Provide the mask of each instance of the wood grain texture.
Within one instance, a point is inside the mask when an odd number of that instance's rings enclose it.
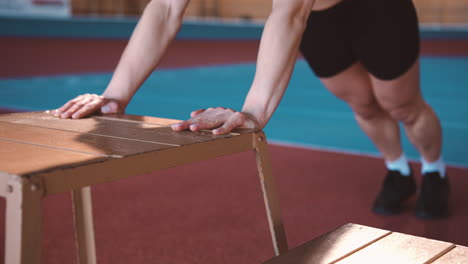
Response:
[[[41,112],[0,115],[1,128],[0,132],[6,139],[0,139],[0,157],[5,157],[0,164],[0,170],[12,174],[32,174],[43,179],[48,193],[62,192],[95,184],[107,182],[126,177],[192,162],[221,156],[253,149],[252,132],[247,132],[240,134],[216,136],[209,132],[200,132],[196,133],[188,131],[174,132],[168,126],[161,126],[154,123],[172,122],[165,119],[124,115],[121,120],[118,116],[94,117],[76,120],[54,118],[50,113]],[[125,158],[113,160],[122,156],[115,155],[108,159],[101,154],[109,155],[110,153],[121,154]],[[119,144],[116,148],[109,146],[115,142],[127,142],[125,147]],[[158,146],[159,142],[163,142],[168,146]],[[106,136],[110,139],[102,141]],[[17,132],[11,132],[11,128]]]
[[[40,184],[34,183],[27,179],[17,176],[13,176],[8,183],[10,189],[6,196],[7,203],[6,210],[6,223],[5,246],[5,263],[12,264],[39,264],[41,257],[41,223],[42,219],[41,200],[43,196],[43,190]]]
[[[97,118],[102,119],[106,119],[118,121],[125,121],[130,122],[145,123],[154,124],[164,126],[168,126],[181,122],[182,120],[169,119],[157,117],[143,116],[127,114],[109,114],[107,115],[102,115],[96,116]]]
[[[148,173],[158,170],[198,161],[210,159],[253,149],[251,137],[252,139],[252,134],[245,134],[237,136],[210,141],[201,144],[193,144],[151,152],[133,155],[118,159],[110,159],[83,166],[58,170],[35,174],[35,176],[43,178],[45,183],[47,194],[62,192],[95,184],[109,182],[119,179],[141,174]]]
[[[461,246],[457,245],[457,246],[431,263],[435,264],[464,264],[468,263],[468,247]]]
[[[347,224],[329,233],[323,235],[294,249],[285,254],[264,263],[265,264],[288,264],[292,263],[297,264],[312,264],[333,263],[390,234],[390,231],[354,224]]]
[[[77,249],[78,261],[79,264],[97,264],[96,255],[95,238],[94,231],[91,187],[88,186],[77,190],[72,190],[73,213],[74,217],[75,233]]]
[[[10,122],[46,128],[68,131],[85,133],[95,135],[105,136],[123,139],[129,139],[175,146],[185,145],[204,142],[232,136],[234,135],[224,135],[216,136],[209,132],[204,131],[200,132],[183,131],[179,132],[175,132],[168,126],[164,126],[156,124],[139,122],[126,122],[113,119],[108,119],[96,117],[92,117],[74,120],[70,119],[64,119],[56,118],[51,114],[43,112],[35,112],[31,113],[20,113],[0,115],[0,121]]]
[[[16,141],[55,148],[96,155],[119,157],[139,153],[158,150],[173,147],[169,145],[149,142],[144,142],[126,139],[119,139],[115,138],[89,134],[84,134],[76,132],[59,130],[53,130],[45,128],[33,126],[0,121],[0,138],[7,140]]]
[[[263,132],[253,134],[253,142],[255,142],[255,148],[258,171],[266,210],[275,253],[276,256],[286,253],[288,250],[287,240],[281,213],[280,204],[277,195],[277,190],[271,167],[270,162],[267,145],[266,138]]]
[[[33,145],[2,140],[0,140],[0,171],[17,175],[23,175],[31,173],[36,173],[54,168],[61,168],[81,165],[93,163],[93,162],[106,160],[107,158],[88,154],[72,152]]]
[[[371,263],[388,264],[407,264],[430,263],[453,248],[454,244],[415,236],[413,236],[395,232],[356,252],[336,263],[341,264]]]
[[[8,186],[8,182],[14,175],[9,174],[6,172],[2,172],[0,169],[0,196],[5,197],[8,192],[9,187]]]
[[[169,126],[173,120],[125,115],[121,116],[95,116],[78,120],[60,119],[45,112],[0,115],[0,193],[8,199],[7,224],[8,234],[7,239],[7,263],[38,263],[40,256],[40,220],[40,198],[58,192],[73,191],[77,237],[79,248],[79,263],[96,263],[89,186],[188,163],[256,149],[259,163],[260,178],[264,187],[265,194],[272,203],[267,203],[268,212],[272,212],[272,229],[274,246],[277,252],[286,251],[287,247],[280,213],[276,201],[266,149],[266,140],[262,132],[255,133],[251,130],[241,130],[237,133],[221,136],[214,136],[210,131],[196,132],[173,132]],[[31,199],[12,190],[11,178],[18,179],[17,186],[22,188],[22,193],[33,194]],[[261,137],[261,143],[254,144],[259,133]]]

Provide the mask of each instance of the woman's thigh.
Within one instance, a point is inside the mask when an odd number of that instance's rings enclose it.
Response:
[[[370,75],[370,79],[373,87],[373,93],[376,99],[383,109],[390,113],[394,118],[400,121],[410,121],[411,117],[418,114],[419,110],[425,105],[421,92],[420,86],[419,65],[419,59],[410,68],[408,71],[396,78],[391,80],[382,80],[374,76]]]
[[[373,93],[373,88],[369,74],[363,66],[359,63],[355,63],[343,71],[331,77],[320,78],[321,81],[328,90],[337,97],[347,103],[352,109],[356,113],[363,116],[372,116],[376,111],[380,111],[380,108]]]

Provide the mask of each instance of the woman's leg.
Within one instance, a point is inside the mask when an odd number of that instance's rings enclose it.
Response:
[[[385,160],[389,161],[393,161],[402,155],[402,148],[400,142],[400,132],[397,122],[387,113],[382,109],[374,95],[371,80],[368,73],[360,63],[356,63],[340,73],[328,78],[320,78],[321,81],[329,91],[339,98],[345,101],[350,106],[354,113],[356,119],[361,128],[373,142],[377,148],[382,154]]]
[[[384,110],[388,112],[391,117],[403,123],[407,136],[420,153],[422,157],[422,174],[424,175],[420,193],[416,206],[415,215],[421,218],[440,218],[448,216],[448,208],[449,186],[445,173],[445,165],[441,157],[442,139],[442,131],[439,119],[431,108],[424,100],[420,90],[419,71],[419,63],[417,60],[407,72],[397,78],[387,81],[381,80],[372,76],[370,77],[374,93],[377,100]]]
[[[383,109],[394,119],[402,123],[409,139],[426,161],[431,162],[438,160],[441,156],[442,132],[439,120],[433,110],[424,100],[420,91],[419,70],[419,63],[417,60],[412,67],[405,73],[396,79],[387,81],[376,78],[371,75],[370,79],[376,99]]]
[[[373,84],[370,75],[363,67],[360,63],[355,63],[343,71],[331,77],[320,79],[326,88],[336,96],[346,102],[351,108],[359,125],[374,143],[384,157],[387,165],[388,171],[381,189],[372,207],[373,211],[380,214],[393,214],[401,212],[402,208],[402,203],[414,194],[416,189],[415,182],[408,163],[403,153],[400,140],[400,132],[398,123],[389,113],[384,110],[375,96]]]

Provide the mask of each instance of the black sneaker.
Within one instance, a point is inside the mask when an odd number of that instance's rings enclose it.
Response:
[[[408,176],[403,176],[399,171],[389,170],[383,183],[381,190],[374,203],[372,210],[377,214],[390,215],[396,214],[402,212],[402,203],[411,197],[416,191],[416,186],[414,178],[412,173]]]
[[[416,205],[415,214],[418,218],[427,219],[434,219],[443,218],[447,217],[449,213],[448,210],[449,185],[448,182],[447,177],[441,178],[439,172],[432,172],[430,173],[425,173],[423,176],[423,180],[422,185]]]

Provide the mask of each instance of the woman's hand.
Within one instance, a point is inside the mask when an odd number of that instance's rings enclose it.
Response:
[[[197,131],[207,129],[213,129],[212,133],[216,135],[227,134],[237,127],[244,128],[260,129],[257,120],[252,115],[242,112],[235,111],[235,110],[222,107],[218,107],[216,108],[212,108],[196,110],[191,113],[191,118],[180,123],[172,125],[172,129],[175,131],[180,131],[188,129],[192,131]]]
[[[80,95],[73,99],[69,101],[61,107],[57,109],[53,112],[55,117],[76,119],[84,117],[92,114],[99,111],[103,113],[103,114],[122,113],[124,112],[124,108],[115,100],[109,99],[101,95],[91,94],[83,94],[85,95]]]

